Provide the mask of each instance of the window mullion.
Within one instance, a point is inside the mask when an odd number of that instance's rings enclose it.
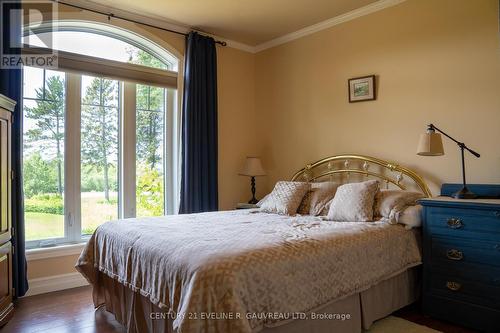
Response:
[[[169,138],[172,151],[171,155],[172,159],[172,162],[170,171],[172,183],[171,193],[172,193],[170,200],[174,210],[168,213],[173,214],[177,214],[179,209],[180,200],[181,160],[182,151],[181,146],[182,111],[184,82],[183,77],[181,74],[178,80],[177,90],[172,90],[170,102],[172,103],[172,107],[168,109],[171,115],[171,122],[167,126],[171,131],[167,138]],[[184,65],[183,61],[179,61],[178,68],[179,73],[184,73]]]
[[[81,75],[69,73],[66,73],[66,80],[67,84],[66,97],[65,134],[65,160],[64,158],[65,172],[64,176],[65,192],[64,200],[65,208],[65,236],[68,241],[73,242],[77,242],[81,241],[81,194],[80,189],[81,187],[80,160],[81,107]]]
[[[175,165],[176,161],[174,152],[175,152],[176,139],[174,139],[175,133],[174,115],[176,98],[175,99],[176,91],[172,89],[165,89],[165,112],[164,144],[165,154],[164,152],[165,160],[164,164],[165,200],[165,214],[175,214],[175,200],[176,194],[175,177],[176,169]]]
[[[121,97],[121,117],[120,122],[121,140],[119,144],[120,156],[120,213],[120,218],[128,218],[136,216],[136,84],[129,82],[122,82]]]

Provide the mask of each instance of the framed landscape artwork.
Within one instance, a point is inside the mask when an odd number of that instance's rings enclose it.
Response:
[[[376,99],[375,80],[375,75],[353,78],[348,80],[349,94],[349,103],[357,102],[374,100]]]

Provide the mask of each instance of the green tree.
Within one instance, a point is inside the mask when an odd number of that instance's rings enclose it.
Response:
[[[139,85],[137,87],[137,104],[138,108],[136,120],[137,134],[137,159],[145,163],[152,169],[156,168],[161,161],[162,156],[160,147],[163,139],[164,121],[164,89],[162,88]]]
[[[103,183],[105,198],[109,202],[110,181],[109,176],[110,167],[117,163],[116,158],[117,149],[118,117],[117,107],[112,105],[112,101],[118,100],[118,91],[115,81],[99,78],[94,78],[86,90],[82,105],[82,125],[81,129],[82,145],[82,149],[81,154],[83,163],[95,167],[98,171],[102,171],[104,178]]]
[[[137,85],[136,97],[138,110],[136,119],[137,133],[137,159],[142,162],[146,163],[151,169],[158,167],[158,163],[161,162],[161,153],[160,149],[163,138],[164,124],[164,120],[165,88],[153,87],[141,85]],[[157,58],[143,50],[129,49],[127,51],[129,55],[129,62],[132,63],[149,67],[165,69],[167,68],[166,64],[162,62]]]
[[[137,179],[138,181],[136,189],[137,205],[137,210],[138,216],[160,216],[164,214],[163,201],[164,203],[163,190],[163,177],[159,174],[158,170],[152,169],[149,166],[145,167],[140,165],[138,169]]]
[[[81,164],[81,192],[91,192],[93,191],[98,192],[104,192],[104,174],[96,174],[95,166],[86,164]],[[117,165],[111,165],[109,169],[109,188],[115,191],[118,189],[117,183]]]
[[[26,197],[30,198],[35,195],[46,193],[56,193],[58,189],[56,161],[45,161],[39,152],[36,152],[29,156],[24,160],[23,167],[23,172],[24,176],[23,180],[24,186],[24,190]]]
[[[138,216],[158,216],[164,214],[164,194],[162,150],[163,137],[165,128],[164,124],[165,110],[165,88],[141,85],[137,85],[136,96],[137,103],[136,122],[137,132],[136,141],[137,151],[136,155],[137,159],[137,184],[136,191]],[[129,62],[140,65],[156,68],[167,69],[167,65],[148,53],[141,50],[129,50],[130,57]]]
[[[167,69],[167,65],[149,53],[145,51],[138,49],[134,49],[130,48],[126,50],[129,56],[129,63],[131,63],[145,66],[150,67],[162,69]]]
[[[52,76],[47,79],[45,87],[36,89],[36,106],[31,108],[27,106],[25,109],[26,117],[35,121],[36,127],[27,131],[27,139],[28,143],[37,145],[37,147],[43,149],[47,156],[53,155],[57,165],[57,192],[60,196],[63,190],[62,177],[62,165],[63,159],[62,155],[64,135],[64,82],[57,76]]]

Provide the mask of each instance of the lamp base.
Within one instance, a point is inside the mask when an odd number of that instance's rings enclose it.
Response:
[[[247,202],[250,204],[257,204],[258,202],[258,201],[255,196],[256,191],[255,182],[255,176],[251,176],[251,185],[252,199],[251,199]]]
[[[452,194],[452,197],[458,199],[474,199],[478,197],[477,195],[472,192],[465,186],[461,189],[461,190]]]

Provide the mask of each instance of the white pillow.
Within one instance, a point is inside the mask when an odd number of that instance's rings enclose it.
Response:
[[[327,216],[329,220],[348,222],[364,222],[373,220],[373,209],[375,196],[379,188],[379,182],[375,180],[372,180],[359,183],[351,183],[339,186],[335,195],[331,202],[329,211]]]
[[[396,213],[395,217],[396,223],[399,223],[405,225],[405,229],[409,229],[423,226],[422,225],[422,209],[423,209],[421,205],[413,205],[415,206],[410,206],[400,212]]]
[[[374,217],[382,217],[392,219],[396,213],[403,211],[406,207],[411,206],[416,204],[418,199],[425,197],[422,193],[402,190],[393,190],[383,189],[377,192],[375,197],[374,212]]]
[[[257,202],[256,206],[260,208],[269,197],[270,195],[270,193],[269,193],[266,195],[261,199]]]
[[[311,215],[315,216],[322,215],[327,215],[328,211],[329,205],[335,194],[339,184],[334,182],[320,182],[318,183],[312,183],[311,188],[308,192],[304,197],[297,211],[298,214],[305,215]]]
[[[303,198],[310,189],[310,184],[303,182],[278,181],[273,190],[261,205],[261,211],[286,215],[294,215],[302,201]]]

